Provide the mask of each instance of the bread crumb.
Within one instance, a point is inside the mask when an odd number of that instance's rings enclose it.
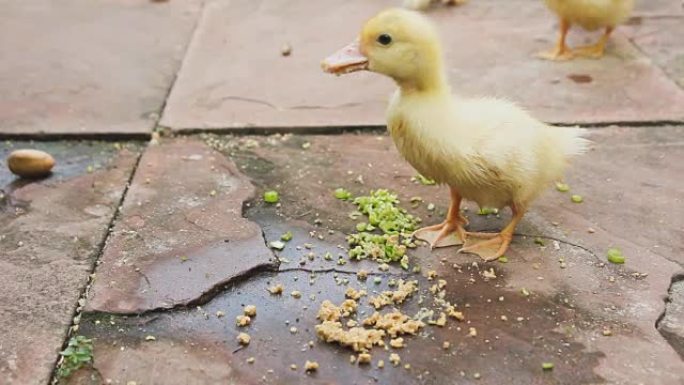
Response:
[[[357,272],[357,279],[363,281],[365,281],[368,277],[368,272],[365,270],[361,270]]]
[[[365,329],[360,327],[354,327],[348,330],[343,330],[341,322],[326,321],[315,327],[317,335],[326,342],[336,342],[343,346],[351,347],[354,351],[359,352],[370,350],[375,345],[381,345],[383,338],[386,334],[384,330]]]
[[[472,337],[476,337],[477,336],[477,332],[476,328],[472,327],[470,327],[469,330],[468,336]]]
[[[274,295],[280,295],[282,294],[284,290],[284,286],[281,284],[277,284],[267,289],[269,292]]]
[[[226,315],[225,314],[223,311],[222,311],[218,311],[216,312],[216,316],[217,318],[221,318]]]
[[[401,360],[400,356],[398,354],[394,353],[390,354],[389,360],[394,366],[398,366],[400,364]]]
[[[350,328],[353,327],[357,326],[358,324],[358,322],[354,320],[351,319],[347,321],[346,326]]]
[[[438,318],[435,322],[436,325],[440,327],[442,327],[446,325],[446,314],[443,312],[441,312]]]
[[[404,340],[402,337],[398,337],[398,338],[391,339],[389,345],[393,348],[402,348],[406,345],[404,345]]]
[[[384,368],[384,360],[379,360],[377,364],[377,367],[380,368]]]
[[[425,277],[430,281],[437,277],[437,274],[435,270],[431,270],[426,273]]]
[[[291,370],[296,371],[297,369],[297,365],[295,364],[291,364],[290,367]]]
[[[447,315],[459,321],[464,321],[465,318],[462,312],[458,311],[455,310],[454,306],[450,306],[446,308]]]
[[[412,295],[414,292],[418,290],[417,281],[410,281],[406,282],[403,280],[399,280],[397,290],[393,291],[386,291],[377,296],[371,297],[368,302],[377,310],[378,310],[387,305],[394,304],[399,304],[403,303],[405,299]]]
[[[251,317],[253,317],[256,315],[257,311],[257,309],[255,305],[248,305],[244,307],[243,311],[244,315]]]
[[[357,290],[353,288],[349,287],[346,291],[345,293],[345,297],[353,300],[357,300],[361,298],[363,296],[367,295],[367,292],[364,290]]]
[[[253,364],[255,361],[255,357],[250,357],[245,361],[249,364]]]
[[[306,372],[310,372],[317,371],[319,367],[319,365],[317,362],[313,361],[306,360],[304,367],[305,371]]]
[[[450,342],[447,341],[443,342],[442,347],[442,348],[446,350],[450,348]]]
[[[240,315],[236,317],[236,322],[237,326],[246,326],[250,324],[251,322],[251,318],[248,316],[242,315]]]
[[[372,356],[368,353],[362,353],[358,355],[358,359],[357,360],[358,364],[370,364],[371,362]]]
[[[301,298],[301,293],[302,292],[294,290],[296,291],[292,291],[291,294],[292,297],[297,299]]]
[[[239,344],[244,345],[248,345],[250,342],[251,338],[248,334],[244,333],[239,333],[237,337]]]
[[[350,355],[349,361],[352,365],[353,364],[356,362],[356,358],[357,359],[355,355]]]

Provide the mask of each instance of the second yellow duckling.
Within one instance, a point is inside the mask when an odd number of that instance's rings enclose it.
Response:
[[[634,0],[544,0],[549,9],[558,15],[560,34],[555,48],[550,51],[540,53],[539,57],[550,60],[567,60],[577,56],[599,58],[603,56],[606,44],[615,27],[625,21],[629,16],[634,6]],[[594,44],[573,49],[568,48],[566,44],[566,36],[572,25],[579,25],[586,30],[593,31],[604,27],[604,32],[598,42]]]
[[[443,223],[418,230],[414,236],[429,241],[432,248],[467,243],[460,251],[476,253],[486,260],[492,260],[502,256],[509,246],[516,226],[533,200],[553,181],[559,180],[569,158],[584,151],[587,141],[581,137],[583,130],[578,128],[549,126],[535,119],[514,104],[498,99],[463,99],[452,95],[444,69],[441,45],[435,28],[427,18],[419,13],[403,9],[390,9],[380,13],[365,24],[359,39],[326,59],[322,64],[324,70],[330,73],[341,74],[362,70],[367,70],[390,76],[400,87],[391,99],[387,114],[388,129],[399,152],[420,173],[450,187],[451,203],[446,219]],[[459,212],[462,198],[475,201],[482,207],[511,207],[513,215],[511,222],[499,233],[472,233],[464,231],[465,219]],[[480,242],[471,242],[468,237],[481,238]]]

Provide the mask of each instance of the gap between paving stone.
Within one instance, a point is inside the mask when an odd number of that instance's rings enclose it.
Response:
[[[77,299],[72,316],[72,322],[76,319],[80,320],[83,313],[83,306],[81,303],[85,304],[87,293],[93,281],[94,273],[97,267],[107,241],[111,234],[114,225],[119,218],[122,205],[127,195],[128,190],[135,174],[141,158],[146,148],[144,148],[139,152],[119,201],[117,202],[115,212],[107,227],[107,231],[101,241],[98,245],[96,254],[90,271],[88,275],[88,280],[86,284],[82,289],[78,299]],[[69,341],[77,331],[75,328],[76,323],[72,323],[68,330],[60,351],[66,349]],[[54,367],[51,383],[56,384],[59,380],[57,370],[62,360],[62,356],[58,354]]]

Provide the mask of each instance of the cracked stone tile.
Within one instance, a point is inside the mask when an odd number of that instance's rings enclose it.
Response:
[[[122,317],[99,313],[84,314],[81,332],[96,339],[96,368],[102,376],[113,380],[150,382],[152,360],[159,361],[153,343],[175,347],[167,352],[171,363],[185,350],[201,363],[192,368],[181,364],[159,371],[171,383],[199,383],[232,377],[242,383],[363,383],[370,378],[379,383],[446,383],[455,377],[467,382],[480,375],[479,383],[561,383],[631,383],[668,384],[680,382],[684,363],[654,326],[666,306],[662,299],[669,287],[671,274],[681,269],[680,217],[671,213],[682,195],[681,166],[681,127],[612,127],[592,130],[593,150],[572,164],[567,180],[572,192],[585,196],[584,204],[570,203],[569,194],[550,189],[534,206],[519,228],[505,263],[484,264],[475,256],[455,253],[454,247],[431,251],[422,246],[411,252],[411,265],[420,267],[421,275],[397,269],[360,282],[354,272],[370,263],[349,261],[343,266],[319,258],[305,264],[283,263],[278,271],[261,272],[204,296],[196,308],[151,312],[139,317]],[[263,227],[267,240],[277,239],[288,228],[294,235],[280,255],[293,260],[307,251],[297,249],[313,229],[326,235],[311,241],[314,250],[335,249],[344,235],[353,231],[356,221],[347,217],[354,205],[331,196],[335,188],[344,187],[356,196],[381,187],[397,191],[404,207],[430,224],[441,221],[449,198],[445,187],[420,185],[410,181],[415,172],[400,158],[388,136],[347,134],[335,136],[286,136],[223,138],[204,135],[204,140],[235,161],[239,170],[251,178],[259,193],[272,188],[280,193],[280,206],[269,205],[256,198],[244,214]],[[398,274],[418,280],[421,292],[399,308],[412,315],[422,307],[433,309],[425,273],[431,270],[447,281],[446,299],[458,305],[467,318],[464,323],[450,323],[444,328],[429,327],[418,336],[406,338],[408,346],[399,354],[412,368],[376,368],[377,359],[388,361],[389,352],[377,348],[370,368],[349,364],[351,351],[319,341],[315,335],[316,311],[324,299],[342,302],[346,288],[365,289],[372,295],[388,289],[389,280]],[[508,213],[481,217],[471,203],[466,208],[471,230],[497,231],[508,221]],[[257,314],[247,328],[235,327],[235,319],[249,303],[258,306]],[[608,247],[620,247],[628,258],[625,265],[606,264],[605,253]],[[315,358],[322,368],[310,377],[289,367]],[[248,333],[252,340],[247,348],[240,348],[235,339],[239,331]],[[284,295],[273,296],[265,290],[278,282],[284,285]],[[361,298],[361,317],[371,313],[366,298]],[[554,362],[554,371],[542,372],[541,362]],[[409,197],[420,196],[424,202],[412,208]],[[477,329],[477,337],[467,337],[471,326]],[[442,350],[443,341],[450,341],[450,351]],[[426,209],[428,202],[436,205],[434,212]],[[299,290],[299,299],[289,294]],[[144,341],[151,334],[156,341]],[[253,355],[255,363],[245,363]]]
[[[95,142],[49,142],[33,143],[8,141],[0,144],[0,299],[2,306],[0,313],[0,381],[4,384],[46,384],[51,377],[53,368],[69,328],[77,301],[86,283],[138,156],[139,148],[134,144],[115,145]],[[6,168],[5,159],[11,150],[26,147],[37,148],[51,153],[57,161],[51,177],[36,181],[17,180]]]
[[[383,125],[387,100],[394,88],[391,81],[375,74],[358,73],[339,78],[323,73],[317,66],[324,57],[354,39],[364,21],[380,9],[399,4],[394,0],[368,2],[310,1],[279,0],[267,2],[242,1],[214,2],[207,5],[163,114],[162,124],[177,130],[204,128],[228,129],[277,127],[298,130],[326,127]],[[611,41],[607,56],[601,60],[578,60],[567,63],[553,63],[534,58],[533,54],[553,46],[557,34],[556,19],[541,1],[473,1],[461,7],[437,7],[429,13],[440,27],[447,52],[447,69],[455,92],[468,96],[489,95],[499,96],[516,101],[545,121],[570,123],[680,120],[684,118],[684,92],[632,44],[619,29]],[[597,36],[573,29],[570,43],[579,44]],[[294,48],[288,57],[280,56],[280,47],[286,42]],[[575,82],[577,74],[591,82]],[[240,57],[250,60],[235,60],[235,52],[240,52]],[[666,7],[660,3],[648,11]],[[327,34],[311,33],[326,30]]]
[[[272,252],[266,247],[259,225],[242,217],[242,205],[253,197],[254,189],[249,180],[237,170],[232,162],[200,141],[189,139],[170,139],[149,147],[143,155],[123,205],[121,214],[105,247],[88,299],[87,308],[92,311],[119,313],[139,313],[155,309],[189,305],[228,282],[259,269],[270,269],[276,267]]]
[[[670,287],[666,307],[662,317],[657,324],[658,329],[682,358],[684,360],[684,275],[679,275],[674,277]]]
[[[198,0],[156,2],[148,0],[110,1],[67,0],[56,3],[49,0],[35,0],[30,2],[1,2],[0,7],[0,54],[3,58],[0,68],[0,89],[4,90],[0,104],[0,133],[12,135],[25,134],[74,135],[95,134],[148,134],[158,119],[159,113],[191,36],[202,2]]]

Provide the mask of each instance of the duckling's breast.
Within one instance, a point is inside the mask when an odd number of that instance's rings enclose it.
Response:
[[[424,130],[421,122],[408,119],[404,116],[398,115],[388,120],[388,130],[400,154],[422,175],[434,180],[440,184],[445,184],[457,190],[463,198],[474,201],[482,207],[501,208],[511,203],[514,192],[509,189],[510,185],[504,181],[502,173],[475,159],[467,157],[460,153],[458,145],[445,143],[445,138],[429,130]]]

